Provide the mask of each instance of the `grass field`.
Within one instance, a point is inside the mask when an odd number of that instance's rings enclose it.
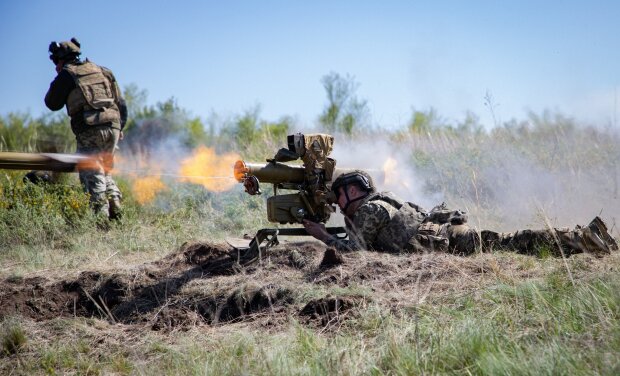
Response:
[[[143,204],[133,189],[137,177],[121,173],[116,176],[126,199],[124,220],[104,226],[93,216],[75,175],[63,177],[59,185],[23,184],[21,172],[0,170],[0,374],[339,374],[346,375],[369,374],[550,374],[620,374],[620,254],[597,257],[584,253],[566,259],[495,252],[464,257],[442,254],[386,254],[363,252],[345,255],[344,264],[331,267],[321,266],[324,246],[309,239],[292,239],[269,252],[261,263],[238,269],[224,240],[267,227],[264,197],[249,197],[239,186],[217,193],[197,184],[161,177],[168,189],[159,191],[152,201]],[[427,207],[443,201],[469,212],[472,227],[505,230],[532,227],[585,225],[597,214],[605,219],[616,239],[620,236],[615,222],[620,211],[618,180],[620,140],[615,130],[580,127],[563,118],[540,117],[489,131],[452,127],[418,132],[367,132],[346,140],[337,135],[335,156],[341,165],[383,170],[388,156],[397,160],[395,182],[378,173],[379,184]],[[272,142],[250,146],[240,157],[265,158],[276,152]],[[369,148],[373,148],[372,160],[365,160]]]

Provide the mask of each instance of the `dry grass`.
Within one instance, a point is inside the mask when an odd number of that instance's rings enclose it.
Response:
[[[600,259],[588,254],[574,256],[566,260],[577,286],[571,288],[561,259],[543,259],[507,253],[481,254],[467,258],[445,254],[397,255],[362,252],[346,255],[344,264],[327,269],[319,267],[322,254],[318,248],[304,248],[310,261],[305,269],[297,269],[287,264],[289,252],[305,245],[293,242],[271,252],[262,266],[247,268],[241,273],[211,275],[208,266],[215,259],[197,259],[202,253],[188,256],[189,245],[156,262],[119,268],[101,276],[91,288],[92,299],[97,299],[94,292],[108,281],[127,281],[125,299],[132,300],[151,274],[150,283],[185,275],[198,266],[204,271],[175,289],[170,282],[168,292],[152,292],[155,306],[130,320],[113,322],[106,313],[83,318],[79,313],[42,321],[17,315],[17,321],[29,343],[18,355],[5,356],[3,371],[36,372],[57,372],[141,374],[159,370],[166,374],[207,372],[267,374],[271,372],[312,374],[321,373],[356,374],[369,372],[373,369],[399,373],[427,370],[430,365],[464,374],[469,366],[482,367],[481,358],[447,359],[459,348],[442,350],[414,349],[428,341],[439,341],[446,346],[452,341],[464,341],[461,346],[473,346],[467,339],[482,335],[480,341],[498,341],[495,346],[508,352],[503,364],[512,366],[517,357],[523,357],[543,336],[566,350],[580,345],[611,356],[608,340],[617,341],[618,337],[604,335],[601,331],[618,329],[620,302],[600,294],[596,280],[612,277],[620,271],[620,255],[616,253]],[[242,315],[231,321],[208,322],[198,303],[216,299],[222,306],[240,291],[251,292],[266,286],[286,287],[292,300],[279,301]],[[576,315],[575,322],[561,325],[577,325],[570,337],[555,337],[552,318],[544,315],[568,304],[577,309],[585,291],[601,304],[592,308],[593,316]],[[318,317],[299,315],[309,300],[330,297],[354,298],[352,308]],[[586,357],[578,367],[588,364],[598,371],[611,370],[615,363],[609,359],[601,363]],[[511,340],[486,337],[487,321],[500,331],[509,330]],[[576,329],[586,317],[597,325],[591,329]],[[52,288],[59,276],[36,282]],[[530,306],[530,298],[545,303],[539,307]],[[107,309],[117,315],[119,306],[109,304]],[[480,322],[479,327],[472,327],[470,322]],[[411,356],[410,365],[401,362]]]

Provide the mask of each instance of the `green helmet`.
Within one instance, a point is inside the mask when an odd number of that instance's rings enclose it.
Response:
[[[345,187],[346,192],[346,186],[351,185],[355,185],[367,192],[372,193],[376,191],[372,177],[366,172],[362,170],[353,170],[353,171],[342,174],[333,182],[331,188],[334,193],[338,196],[338,191],[340,187]]]
[[[353,170],[353,171],[340,175],[332,184],[331,188],[337,200],[339,200],[339,188],[343,187],[345,198],[346,196],[346,202],[342,210],[345,214],[351,204],[355,202],[363,199],[376,191],[373,181],[369,174],[361,170]],[[353,185],[358,187],[362,190],[367,194],[353,199],[349,197],[348,188],[349,185]]]
[[[71,41],[65,41],[58,43],[54,41],[50,43],[48,50],[50,55],[49,58],[56,64],[61,60],[73,60],[79,57],[81,53],[80,48],[80,44],[76,38],[71,38]]]

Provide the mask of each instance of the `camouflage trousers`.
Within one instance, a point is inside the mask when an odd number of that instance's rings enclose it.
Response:
[[[465,224],[444,226],[443,232],[448,239],[448,250],[453,253],[468,255],[478,251],[486,251],[494,249],[502,249],[530,255],[540,255],[545,253],[557,256],[588,252],[596,254],[605,254],[618,249],[618,244],[608,232],[605,224],[599,217],[595,217],[587,227],[577,226],[572,231],[568,228],[560,228],[533,230],[528,229],[507,233],[503,233],[486,230],[478,232]]]
[[[120,130],[109,127],[94,127],[76,135],[77,147],[77,153],[91,156],[94,158],[92,162],[84,166],[80,166],[79,173],[80,180],[86,190],[90,195],[90,202],[95,212],[103,214],[107,217],[109,209],[108,200],[119,199],[123,196],[112,177],[111,171],[114,166],[114,155],[120,136]]]

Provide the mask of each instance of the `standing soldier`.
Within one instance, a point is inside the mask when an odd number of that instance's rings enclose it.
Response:
[[[122,130],[127,120],[127,108],[113,73],[109,69],[96,65],[88,60],[80,61],[80,44],[74,37],[71,40],[58,43],[53,41],[49,46],[50,58],[55,65],[57,76],[51,83],[45,98],[45,104],[51,110],[56,111],[65,106],[71,119],[71,127],[76,137],[78,153],[92,155],[95,161],[92,165],[81,167],[79,171],[80,179],[90,197],[91,206],[96,213],[117,220],[121,214],[121,193],[110,173],[114,163],[114,153],[118,142],[123,136]]]

